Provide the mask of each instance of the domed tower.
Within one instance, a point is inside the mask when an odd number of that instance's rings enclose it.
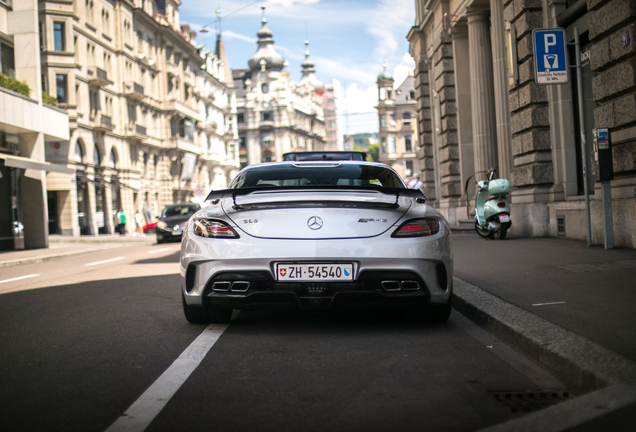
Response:
[[[263,15],[262,20],[262,28],[256,33],[259,38],[258,43],[259,48],[256,53],[249,58],[248,63],[250,69],[253,73],[262,69],[262,64],[267,71],[281,71],[285,65],[285,60],[280,54],[276,52],[273,46],[274,42],[272,38],[273,34],[271,30],[267,26],[267,20],[265,16],[265,12],[266,6],[261,6]]]
[[[383,64],[383,71],[379,74],[377,79],[378,95],[378,99],[381,103],[381,101],[391,100],[395,100],[395,95],[393,89],[394,84],[394,80],[391,73],[386,70],[386,64]]]
[[[315,74],[314,64],[310,57],[310,53],[308,48],[309,42],[305,41],[306,50],[305,51],[305,60],[301,63],[302,69],[302,77],[299,83],[300,85],[307,84],[315,90],[324,90],[325,86],[318,79]]]

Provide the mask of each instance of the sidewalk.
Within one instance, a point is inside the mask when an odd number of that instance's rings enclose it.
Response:
[[[155,236],[151,235],[142,237],[129,234],[122,236],[116,234],[111,235],[87,236],[75,237],[54,235],[49,236],[49,248],[12,251],[0,251],[0,268],[9,267],[40,262],[82,254],[89,253],[95,251],[123,247],[130,244],[147,243],[151,244],[156,242]]]

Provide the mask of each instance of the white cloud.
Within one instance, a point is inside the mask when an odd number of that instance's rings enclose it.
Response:
[[[236,39],[240,40],[254,44],[257,42],[257,38],[253,37],[246,36],[232,31],[230,30],[223,30],[223,31],[222,35],[223,39]],[[215,36],[216,38],[216,33]]]
[[[414,2],[411,0],[380,0],[378,5],[372,13],[367,26],[367,32],[376,39],[376,46],[373,55],[378,62],[386,61],[388,65],[398,63],[403,53],[398,50],[399,45],[398,38],[405,39],[408,30],[413,24],[415,15],[414,10]]]
[[[407,52],[402,58],[400,64],[395,67],[393,71],[394,85],[395,88],[399,87],[408,76],[413,74],[415,66],[415,62],[413,58]]]
[[[295,5],[296,4],[300,5],[304,4],[308,4],[317,3],[321,0],[270,0],[266,3],[269,5],[280,5],[284,7],[290,7]]]

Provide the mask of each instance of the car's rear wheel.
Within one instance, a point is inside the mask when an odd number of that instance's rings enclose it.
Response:
[[[229,309],[212,306],[191,306],[186,303],[185,297],[182,292],[182,302],[184,314],[187,320],[191,323],[197,324],[210,323],[225,323],[229,322],[232,314],[233,309]]]

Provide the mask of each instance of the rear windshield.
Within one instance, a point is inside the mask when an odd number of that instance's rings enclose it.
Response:
[[[327,186],[360,187],[405,188],[400,178],[392,170],[380,166],[358,165],[351,164],[317,165],[265,165],[245,170],[240,173],[230,185],[230,189],[279,186]]]
[[[199,206],[195,204],[189,205],[175,205],[166,207],[161,214],[161,218],[164,218],[178,216],[187,216],[193,214],[199,210]]]

